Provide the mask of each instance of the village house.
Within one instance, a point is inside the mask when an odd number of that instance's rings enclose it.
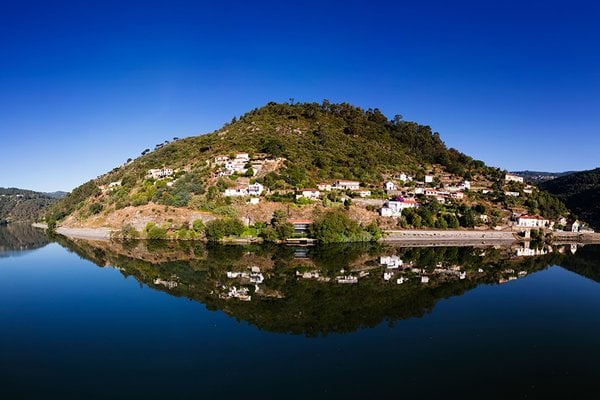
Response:
[[[459,199],[459,200],[464,198],[464,193],[462,192],[455,192],[450,194],[450,197],[454,199]]]
[[[514,181],[515,182],[522,183],[524,182],[524,178],[513,174],[506,174],[505,177],[505,181],[508,182]]]
[[[404,173],[401,173],[397,175],[396,178],[397,179],[403,182],[411,181],[414,179],[411,177]]]
[[[416,208],[420,205],[415,199],[408,199],[400,198],[397,200],[390,200],[385,202],[384,206],[380,210],[380,215],[384,217],[397,217],[401,216],[402,210],[409,208]]]
[[[426,175],[425,178],[425,183],[433,183],[434,177],[430,175]]]
[[[317,188],[322,191],[330,191],[334,188],[333,187],[332,183],[328,182],[324,182],[317,185]]]
[[[519,197],[520,195],[520,193],[519,192],[507,191],[505,192],[504,192],[506,196],[515,197]]]
[[[574,232],[579,232],[581,227],[581,225],[579,221],[576,220],[572,222],[566,224],[564,229],[565,231]]]
[[[333,187],[334,189],[349,190],[358,190],[360,187],[360,182],[356,181],[342,180],[338,180]]]
[[[224,165],[228,160],[229,162],[229,157],[224,155],[219,155],[215,157],[214,162],[217,165]]]
[[[152,169],[148,170],[146,177],[149,178],[158,179],[171,176],[174,174],[174,170],[170,168],[164,168],[160,169]]]
[[[397,189],[396,185],[391,181],[386,181],[384,185],[384,189],[387,191],[396,191]]]
[[[320,198],[320,191],[316,189],[300,189],[300,193],[296,195],[296,199],[302,198],[306,198],[312,200],[316,200]]]
[[[252,197],[248,200],[248,204],[254,205],[259,204],[260,200],[260,198],[258,197]]]
[[[260,196],[264,190],[264,186],[262,184],[258,183],[256,183],[248,185],[247,191],[249,195],[254,196]]]
[[[248,187],[246,186],[237,186],[233,188],[229,188],[225,189],[224,196],[229,197],[243,196],[247,196],[249,194],[248,191]]]
[[[536,228],[543,228],[549,225],[549,220],[544,219],[540,217],[523,214],[523,215],[519,216],[517,220],[517,226],[521,227]]]

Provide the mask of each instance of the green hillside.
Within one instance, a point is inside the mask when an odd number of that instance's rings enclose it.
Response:
[[[445,145],[440,136],[428,126],[403,120],[400,115],[389,119],[377,109],[365,110],[345,103],[335,104],[323,103],[280,104],[272,103],[244,114],[213,133],[157,144],[154,150],[147,149],[137,158],[96,179],[82,185],[52,207],[47,216],[50,222],[59,221],[70,215],[76,215],[78,223],[97,216],[106,216],[104,222],[96,222],[96,226],[107,223],[111,214],[130,206],[160,205],[180,209],[204,211],[227,217],[241,217],[242,199],[223,196],[225,189],[234,187],[242,182],[258,182],[270,191],[264,205],[285,202],[295,202],[294,191],[303,188],[314,188],[322,182],[346,179],[359,181],[362,188],[372,191],[370,197],[382,199],[387,196],[382,189],[383,182],[403,172],[415,178],[408,185],[413,187],[428,174],[436,178],[431,187],[443,189],[466,179],[478,187],[461,201],[451,200],[442,208],[434,204],[420,209],[419,216],[406,218],[400,223],[406,227],[429,226],[443,228],[448,224],[456,226],[457,216],[462,226],[471,227],[479,223],[479,215],[488,214],[490,227],[514,211],[537,213],[552,218],[569,213],[562,203],[538,190],[525,192],[525,184],[504,182],[504,173]],[[244,172],[223,176],[223,168],[215,157],[232,159],[238,153],[248,153]],[[329,207],[331,202],[339,204],[339,195],[354,195],[349,191],[323,196],[322,207]],[[149,177],[151,169],[169,169],[169,178]],[[113,215],[111,223],[114,227],[116,219],[131,218],[131,214]],[[375,208],[366,209],[371,215],[365,217],[373,222],[377,215]],[[319,212],[315,204],[312,214],[298,212],[303,216],[317,217]],[[254,221],[269,222],[269,217],[257,216]],[[170,223],[170,229],[176,229],[172,219],[162,220]],[[432,202],[424,197],[421,204]],[[506,195],[519,192],[520,197]],[[262,163],[258,171],[255,162]]]
[[[581,218],[589,223],[596,229],[600,229],[600,167],[593,170],[578,172],[542,183],[541,187],[563,200],[571,210]]]

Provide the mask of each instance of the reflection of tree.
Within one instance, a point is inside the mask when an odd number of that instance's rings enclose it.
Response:
[[[208,309],[220,311],[269,331],[316,336],[347,332],[388,322],[421,316],[431,311],[440,299],[460,295],[482,283],[495,284],[517,276],[517,272],[530,273],[541,270],[549,265],[563,263],[567,256],[555,252],[544,256],[524,258],[511,258],[509,249],[440,248],[399,248],[369,244],[324,246],[300,249],[285,246],[267,245],[229,246],[171,242],[165,244],[161,252],[149,251],[145,242],[131,243],[71,241],[61,238],[61,244],[100,266],[114,265],[126,276],[134,276],[138,281],[176,296],[183,296],[205,304]],[[402,285],[382,280],[383,268],[379,263],[380,255],[395,255],[433,277],[429,284],[422,284],[417,274]],[[256,292],[256,285],[226,277],[228,271],[248,272],[252,266],[259,268],[265,279]],[[246,286],[252,295],[252,301],[244,302],[223,296],[224,288],[234,286]],[[338,284],[334,278],[341,269],[356,274],[362,270],[363,275],[357,284]],[[460,266],[460,272],[467,272],[467,279],[459,279],[457,275],[434,275],[442,266]],[[299,271],[319,271],[322,279],[302,279],[297,276]],[[600,254],[590,254],[598,259]]]
[[[37,228],[33,228],[30,224],[18,223],[13,223],[15,224],[0,225],[0,257],[4,252],[14,251],[33,250],[44,246],[49,243],[48,237],[44,231]]]

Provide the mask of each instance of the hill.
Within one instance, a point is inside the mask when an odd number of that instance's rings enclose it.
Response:
[[[29,222],[38,220],[43,217],[49,207],[57,201],[57,197],[44,193],[14,188],[0,188],[0,223],[17,222]]]
[[[512,172],[515,174],[524,178],[527,182],[535,184],[539,184],[543,182],[558,178],[559,177],[565,176],[576,173],[577,171],[556,172],[552,172],[534,171],[524,170],[526,171],[518,171]]]
[[[156,144],[154,150],[145,149],[139,157],[77,188],[53,207],[48,214],[48,220],[74,226],[105,226],[117,228],[130,224],[140,231],[151,221],[171,232],[191,224],[193,219],[201,219],[206,223],[215,218],[241,218],[248,224],[269,223],[274,212],[279,210],[294,218],[315,219],[330,208],[345,204],[350,217],[364,226],[373,223],[389,228],[429,226],[441,228],[463,226],[472,227],[483,222],[491,226],[507,220],[514,211],[536,213],[552,219],[569,213],[564,205],[550,196],[522,183],[505,181],[505,171],[491,167],[445,145],[439,134],[426,125],[405,121],[399,116],[389,119],[377,109],[364,110],[345,103],[335,104],[323,103],[280,104],[270,103],[241,116],[213,133]],[[416,198],[422,206],[414,213],[408,212],[400,220],[379,218],[379,210],[385,200],[398,197]],[[259,198],[249,205],[251,196]]]
[[[572,211],[581,218],[588,222],[596,229],[600,229],[600,168],[592,170],[579,172],[558,178],[541,184],[542,188],[562,199]]]

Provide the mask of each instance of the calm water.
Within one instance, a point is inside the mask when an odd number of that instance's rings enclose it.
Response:
[[[348,246],[307,249],[268,247],[206,247],[166,243],[91,244],[60,239],[50,244],[45,236],[30,233],[27,246],[14,238],[24,234],[3,232],[0,262],[0,380],[3,398],[233,398],[417,398],[598,398],[600,366],[600,248],[594,247],[553,249],[552,253],[534,257],[514,257],[515,249],[428,248],[411,249],[370,246]],[[404,262],[400,269],[382,267],[381,256],[395,256]]]

